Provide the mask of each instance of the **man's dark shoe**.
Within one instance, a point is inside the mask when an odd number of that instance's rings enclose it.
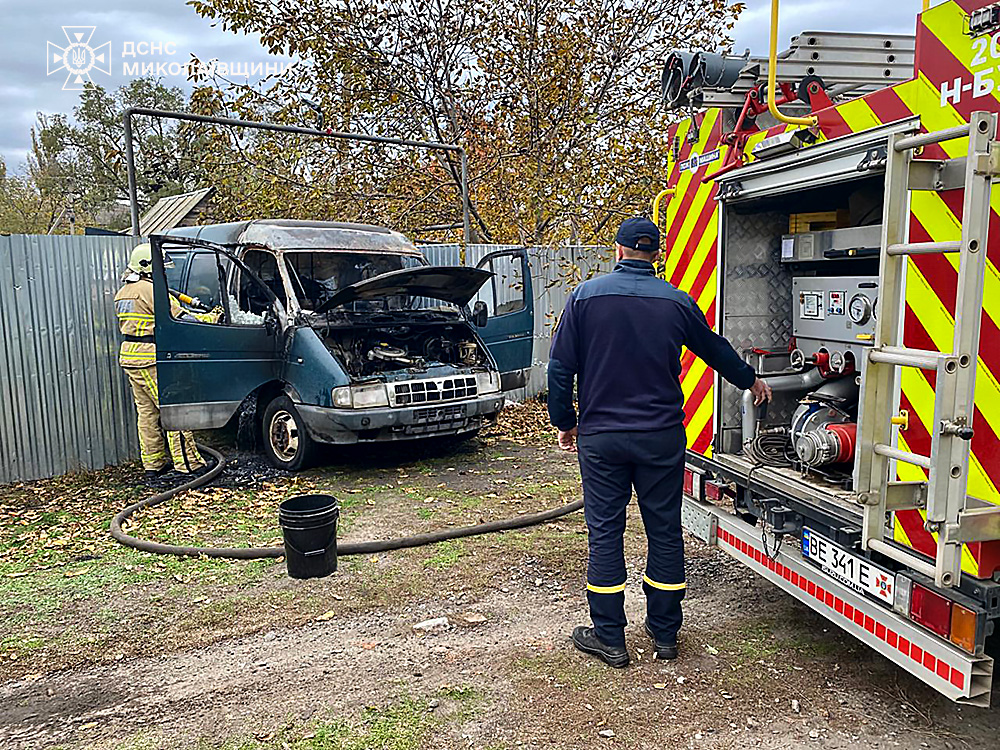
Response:
[[[571,639],[574,645],[578,650],[596,656],[610,666],[616,668],[623,668],[628,666],[630,662],[629,654],[625,647],[611,646],[605,644],[598,638],[592,627],[578,626],[572,632]]]
[[[654,641],[655,649],[655,658],[665,660],[673,660],[677,658],[678,654],[678,649],[676,641],[671,643],[658,641],[651,628],[647,619],[644,624],[644,628],[647,635]]]

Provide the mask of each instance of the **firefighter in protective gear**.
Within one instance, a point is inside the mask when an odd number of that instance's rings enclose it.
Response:
[[[177,473],[192,474],[201,471],[206,465],[196,446],[192,432],[164,432],[161,427],[157,380],[155,340],[153,334],[155,321],[153,296],[151,246],[144,242],[133,249],[121,287],[115,297],[115,307],[120,330],[124,338],[119,350],[119,364],[128,374],[136,407],[142,464],[147,479],[152,479],[166,472],[172,466]],[[214,323],[218,321],[218,313],[194,314],[183,309],[175,297],[170,294],[171,315],[176,318],[189,318]],[[164,267],[172,267],[172,263],[165,256]]]

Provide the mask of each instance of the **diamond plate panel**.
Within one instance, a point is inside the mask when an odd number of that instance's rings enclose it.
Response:
[[[727,207],[724,222],[723,279],[721,332],[739,351],[754,348],[786,350],[792,333],[791,275],[780,261],[780,242],[789,225],[787,213],[774,212],[743,214]],[[721,397],[721,447],[724,452],[739,452],[741,444],[741,391],[723,381]],[[769,421],[777,424],[789,422],[795,404],[791,399],[776,398],[769,411]]]

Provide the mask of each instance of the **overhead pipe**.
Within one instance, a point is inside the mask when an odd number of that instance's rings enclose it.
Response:
[[[780,112],[777,107],[777,57],[778,35],[779,0],[772,0],[771,13],[771,26],[767,100],[770,114],[779,121],[789,124],[810,127],[815,126],[818,121],[815,116],[801,117],[788,116]]]
[[[469,175],[467,154],[463,147],[457,144],[343,132],[290,125],[237,119],[211,115],[204,115],[185,112],[133,107],[126,110],[123,115],[124,136],[126,156],[127,177],[132,225],[132,235],[136,237],[140,235],[135,154],[132,119],[136,116],[145,116],[183,121],[287,133],[358,142],[400,146],[418,149],[440,151],[457,154],[460,162],[460,188],[463,210],[462,226],[464,243],[471,243],[471,204],[469,190]]]

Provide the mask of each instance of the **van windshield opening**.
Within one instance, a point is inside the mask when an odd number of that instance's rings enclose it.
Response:
[[[318,252],[290,252],[284,253],[292,284],[303,310],[315,310],[339,290],[350,285],[394,271],[420,267],[424,265],[418,257],[385,253],[360,253],[336,251]],[[403,294],[398,294],[371,300],[358,300],[347,304],[342,309],[356,312],[398,310],[441,310],[458,311],[456,306],[446,302]]]

